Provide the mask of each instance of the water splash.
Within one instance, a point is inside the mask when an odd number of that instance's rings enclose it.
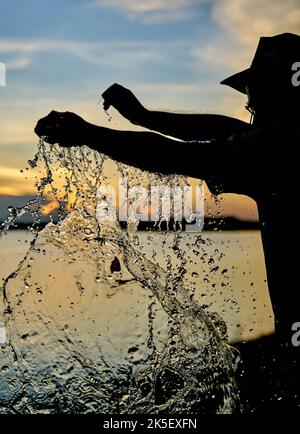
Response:
[[[41,139],[36,156],[29,163],[32,168],[41,163],[45,171],[37,186],[38,195],[21,209],[12,211],[2,227],[2,232],[7,231],[18,218],[35,206],[35,222],[39,222],[44,195],[49,190],[58,201],[58,223],[49,223],[42,231],[36,231],[29,250],[17,269],[5,279],[3,287],[3,322],[6,328],[7,344],[0,348],[0,368],[2,372],[0,383],[0,412],[43,413],[47,412],[152,413],[166,412],[173,413],[229,413],[239,409],[239,400],[234,378],[237,355],[227,343],[226,327],[219,315],[210,313],[193,301],[193,291],[185,287],[187,264],[185,252],[180,246],[181,230],[174,226],[173,256],[167,255],[165,268],[159,264],[154,250],[150,256],[143,254],[136,217],[128,220],[126,230],[122,229],[117,221],[98,223],[96,211],[100,198],[97,192],[102,184],[109,180],[105,172],[107,157],[86,147],[62,148],[56,145],[50,146]],[[137,185],[185,185],[188,181],[183,177],[170,177],[147,173],[116,162],[117,169],[130,187]],[[195,254],[201,252],[203,242],[197,237],[194,248]],[[151,245],[151,232],[147,238]],[[164,220],[161,214],[158,225]],[[118,260],[119,266],[111,265]]]

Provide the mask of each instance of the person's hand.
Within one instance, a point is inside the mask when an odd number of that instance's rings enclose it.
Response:
[[[44,137],[46,142],[51,144],[58,143],[63,146],[72,146],[84,144],[85,136],[88,130],[88,123],[82,118],[74,113],[68,112],[63,112],[51,111],[47,116],[39,120],[34,130],[39,137]]]
[[[115,83],[106,90],[102,95],[104,100],[103,107],[105,111],[111,106],[112,106],[121,113],[120,114],[135,124],[141,124],[145,115],[147,111],[131,91],[120,85]]]

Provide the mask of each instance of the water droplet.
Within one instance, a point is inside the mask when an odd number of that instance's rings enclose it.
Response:
[[[17,211],[16,208],[12,207],[14,206],[9,206],[7,209],[9,213],[14,214],[12,215],[16,215]]]

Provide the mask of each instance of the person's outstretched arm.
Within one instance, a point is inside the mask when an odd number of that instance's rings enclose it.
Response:
[[[251,125],[237,119],[217,114],[188,114],[163,112],[147,110],[140,102],[131,91],[118,84],[114,84],[102,94],[104,101],[104,110],[112,106],[131,122],[157,132],[184,140],[209,140],[214,139],[219,140],[223,140],[234,134],[241,134],[252,129]]]
[[[220,162],[226,163],[220,153],[225,153],[225,149],[216,143],[178,141],[153,132],[118,131],[90,124],[74,113],[67,112],[63,113],[52,111],[49,115],[38,121],[35,131],[38,136],[44,136],[46,141],[51,144],[58,143],[63,146],[85,145],[107,155],[117,161],[137,167],[144,170],[166,174],[181,174],[193,177],[203,178],[207,175],[206,171],[215,171]]]

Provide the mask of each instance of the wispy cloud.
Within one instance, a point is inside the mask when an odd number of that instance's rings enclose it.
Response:
[[[170,50],[175,50],[190,46],[191,41],[185,40],[177,40],[168,42],[162,45],[160,41],[135,41],[125,40],[102,42],[86,42],[62,40],[36,39],[24,39],[20,40],[12,39],[0,39],[0,53],[11,55],[16,53],[20,56],[16,59],[10,60],[7,63],[11,69],[20,69],[26,67],[31,63],[33,55],[37,53],[50,52],[54,53],[65,52],[85,62],[98,65],[104,65],[113,67],[122,65],[122,68],[127,68],[134,65],[136,67],[140,64],[149,61],[164,64],[168,63],[172,57],[165,52],[170,53]]]
[[[227,0],[212,0],[211,16],[216,25],[215,32],[209,42],[204,46],[192,48],[192,54],[195,60],[195,64],[200,68],[204,64],[213,71],[220,71],[220,78],[224,78],[221,74],[232,73],[249,66],[253,57],[260,37],[263,36],[270,36],[286,32],[296,33],[300,33],[300,5],[299,0],[288,0],[283,2],[270,0]]]
[[[215,0],[215,4],[213,10],[213,16],[217,22],[240,42],[249,45],[256,45],[257,41],[260,36],[265,36],[277,34],[285,32],[300,33],[300,5],[299,0],[287,0],[283,1],[265,0],[264,1],[258,0]]]
[[[97,6],[116,9],[125,14],[128,18],[150,23],[157,23],[184,20],[194,16],[194,15],[204,3],[208,3],[209,0],[94,0],[93,4]]]
[[[17,58],[9,60],[11,61],[6,62],[6,66],[7,70],[18,70],[23,69],[30,65],[31,61],[32,60],[28,57],[19,57]]]
[[[126,49],[151,48],[159,48],[161,45],[161,41],[157,40],[121,40],[97,42],[83,42],[76,40],[37,39],[16,39],[2,38],[0,41],[0,52],[4,53],[7,52],[16,52],[31,53],[41,51],[68,51],[73,52],[90,50],[95,49],[111,49],[115,48]],[[167,42],[167,46],[175,48],[185,46],[191,41],[187,40],[182,40],[180,41],[176,40],[173,42]]]

